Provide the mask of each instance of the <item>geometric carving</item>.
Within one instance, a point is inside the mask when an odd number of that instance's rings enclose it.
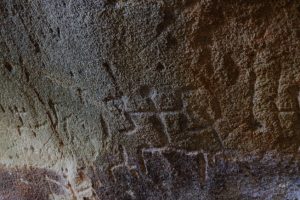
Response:
[[[186,149],[194,150],[201,149],[209,149],[209,145],[213,149],[220,149],[221,144],[217,133],[211,128],[217,115],[214,109],[214,103],[209,95],[208,91],[203,88],[183,91],[179,89],[175,90],[168,87],[156,88],[154,89],[144,86],[129,96],[124,96],[118,99],[114,99],[107,102],[109,112],[108,116],[114,128],[123,133],[120,137],[127,138],[135,141],[134,146],[142,145],[146,144],[155,147],[161,147],[167,145],[180,147]],[[166,142],[164,138],[168,138]]]

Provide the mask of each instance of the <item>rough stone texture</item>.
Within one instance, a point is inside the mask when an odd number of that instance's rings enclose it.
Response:
[[[0,200],[89,199],[185,200],[242,199],[250,200],[281,199],[300,200],[300,40],[300,2],[296,0],[144,0],[43,0],[0,0],[1,29],[0,48]]]

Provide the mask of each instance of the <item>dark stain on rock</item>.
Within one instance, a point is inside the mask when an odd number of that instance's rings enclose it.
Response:
[[[156,30],[157,36],[159,36],[162,32],[166,30],[166,28],[170,25],[175,21],[175,17],[172,9],[166,7],[162,9],[162,21],[157,25]]]
[[[60,29],[61,28],[57,27],[57,35],[60,39]]]
[[[167,39],[167,45],[166,43],[167,47],[167,48],[171,48],[174,47],[178,44],[177,40],[173,35],[169,34],[166,39]]]
[[[151,96],[152,90],[149,86],[143,85],[145,86],[141,86],[139,90],[141,95],[143,98],[147,98],[147,97]]]
[[[64,188],[57,184],[65,184],[61,176],[52,171],[44,169],[40,169],[31,167],[29,168],[9,169],[0,167],[0,200],[32,200],[36,199],[41,200],[48,200],[51,194],[61,195],[65,193]]]
[[[30,41],[34,46],[34,50],[36,54],[41,52],[39,44],[37,43],[32,35],[29,35],[29,39]]]
[[[0,104],[0,109],[4,114],[5,112],[5,111],[4,107]]]
[[[236,82],[239,76],[239,71],[238,67],[233,60],[230,55],[225,55],[224,58],[223,65],[224,69],[227,79],[227,80],[228,85],[234,85]]]
[[[5,61],[4,64],[5,69],[9,72],[12,72],[13,68],[13,67],[9,62]]]
[[[161,71],[165,68],[163,64],[159,62],[158,62],[156,66],[156,70],[159,71]]]

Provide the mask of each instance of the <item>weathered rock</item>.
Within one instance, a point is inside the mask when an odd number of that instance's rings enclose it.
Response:
[[[129,0],[77,1],[3,0],[0,4],[1,11],[0,70],[0,199],[143,199],[300,199],[300,2],[291,0],[266,1],[218,0]]]

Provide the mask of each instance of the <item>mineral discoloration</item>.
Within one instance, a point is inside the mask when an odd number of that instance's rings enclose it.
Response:
[[[0,199],[183,199],[299,199],[300,99],[300,9],[300,2],[281,0],[276,1],[202,0],[129,0],[77,1],[5,0],[0,2],[1,37],[0,48],[0,162],[4,167],[0,168]],[[45,180],[45,176],[50,177],[52,181]],[[20,181],[30,179],[32,183]]]

